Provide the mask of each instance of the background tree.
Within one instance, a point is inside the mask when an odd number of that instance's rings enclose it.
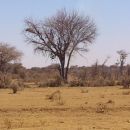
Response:
[[[99,64],[98,66],[98,60],[96,60],[96,62],[92,65],[91,70],[91,75],[94,80],[99,74],[99,66],[98,68]]]
[[[73,55],[78,52],[85,52],[87,51],[87,47],[89,43],[92,43],[96,36],[96,27],[94,23],[90,18],[90,17],[81,16],[78,12],[74,11],[69,13],[64,10],[60,10],[62,11],[58,11],[56,15],[49,18],[44,21],[36,22],[30,19],[28,19],[24,22],[26,23],[25,34],[27,41],[35,46],[35,51],[42,52],[43,54],[47,54],[51,59],[59,58],[58,59],[60,63],[60,74],[63,80],[67,81],[68,72],[70,61]]]
[[[106,69],[106,64],[110,58],[108,55],[101,66],[102,67],[102,71],[101,74],[104,79],[107,77],[107,73],[105,67]]]
[[[1,43],[0,44],[0,71],[2,72],[6,72],[7,71],[7,67],[9,63],[18,61],[18,59],[19,61],[22,55],[22,53],[18,51],[15,47],[10,46],[9,44]]]
[[[126,61],[126,59],[128,55],[128,53],[127,52],[123,50],[120,50],[116,52],[119,54],[119,59],[117,63],[118,65],[119,63],[120,69],[120,73],[122,76],[123,72],[123,68]]]

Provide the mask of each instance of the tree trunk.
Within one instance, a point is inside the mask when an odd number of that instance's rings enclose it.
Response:
[[[120,70],[120,75],[122,76],[123,73],[124,61],[121,61]]]
[[[74,50],[72,50],[68,58],[68,60],[65,73],[65,81],[68,82],[68,73],[70,61],[73,51]]]
[[[61,70],[60,74],[63,81],[65,80],[65,58],[60,58],[60,72]]]

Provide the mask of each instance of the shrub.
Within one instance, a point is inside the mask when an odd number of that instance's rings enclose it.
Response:
[[[39,84],[39,87],[58,87],[62,85],[62,81],[60,77],[56,76],[58,77],[56,77],[53,79],[51,79],[46,82],[44,82]]]
[[[19,89],[19,85],[16,83],[12,83],[10,86],[11,90],[12,88],[13,94],[17,93],[18,89]]]
[[[81,93],[88,93],[88,90],[86,89],[81,89]]]
[[[114,86],[115,85],[115,81],[114,80],[110,80],[101,78],[93,80],[91,80],[86,82],[86,86],[90,87],[94,87],[107,86]]]
[[[86,85],[89,87],[95,87],[104,86],[104,79],[102,78],[98,78],[100,79],[91,80],[86,82]]]
[[[18,81],[17,83],[18,87],[18,90],[22,91],[25,87],[27,87],[27,85],[25,85],[22,81]]]
[[[57,101],[55,102],[59,105],[64,105],[65,102],[64,102],[62,98],[61,94],[62,93],[58,90],[54,92],[49,95],[47,95],[47,99],[49,99],[51,101]]]
[[[11,76],[8,74],[4,74],[0,73],[0,88],[8,88],[10,86],[11,82]]]
[[[12,127],[12,121],[7,118],[5,119],[4,120],[4,124],[7,130],[11,129]]]
[[[98,103],[97,105],[96,112],[99,113],[104,113],[108,111],[108,108],[106,104],[104,103]]]
[[[49,87],[59,87],[61,84],[62,83],[57,80],[49,80],[46,85]]]
[[[58,90],[54,92],[49,95],[47,95],[47,99],[52,100],[50,101],[59,100],[61,99],[61,92]]]
[[[105,80],[104,82],[104,86],[114,86],[115,85],[115,81],[113,80]]]
[[[114,101],[110,99],[111,100],[109,100],[105,103],[110,104],[115,104],[115,102]]]
[[[122,81],[118,80],[116,82],[115,80],[115,85],[121,86],[122,85]]]
[[[85,83],[84,82],[79,80],[80,81],[76,80],[72,80],[74,81],[70,81],[69,84],[70,87],[81,87],[85,86]]]
[[[125,91],[121,93],[124,95],[130,95],[130,91]]]
[[[123,88],[129,88],[130,84],[130,80],[128,79],[123,79],[122,82]]]

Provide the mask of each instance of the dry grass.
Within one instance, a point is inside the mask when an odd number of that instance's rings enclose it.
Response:
[[[52,101],[59,100],[61,99],[61,92],[58,90],[46,96],[47,98],[48,99]]]
[[[125,95],[130,95],[130,91],[123,91],[122,94]]]
[[[61,92],[62,91],[59,90],[55,91],[52,93],[46,96],[47,98],[48,99],[53,102],[55,102],[59,105],[64,105],[65,103],[63,100],[63,98],[61,94]]]
[[[81,93],[88,93],[88,89],[81,89]]]
[[[108,112],[108,108],[107,104],[103,103],[98,103],[96,108],[96,112],[99,113],[104,113]]]
[[[124,130],[122,129],[130,130],[130,105],[129,107],[130,101],[130,94],[127,94],[127,96],[124,96],[123,92],[129,92],[123,90],[118,87],[92,88],[65,88],[28,88],[21,92],[17,94],[8,94],[12,91],[8,89],[4,90],[0,89],[0,130],[94,130],[92,129],[99,130],[107,130],[105,129],[114,130]],[[88,93],[86,94],[80,90],[88,90]]]
[[[12,128],[12,121],[10,119],[6,118],[5,120],[4,118],[4,127],[8,130]]]

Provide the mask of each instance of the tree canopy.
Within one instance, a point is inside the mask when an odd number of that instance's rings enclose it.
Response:
[[[0,43],[0,71],[4,72],[6,69],[7,64],[12,62],[16,62],[16,61],[20,60],[20,59],[22,55],[22,53],[15,48],[16,47],[11,46],[8,44],[4,43]]]
[[[96,37],[96,30],[97,32],[96,26],[92,19],[88,16],[85,16],[81,15],[76,11],[68,12],[65,10],[60,10],[53,16],[44,20],[44,21],[35,22],[34,20],[30,19],[26,19],[25,24],[26,22],[25,32],[26,40],[30,43],[31,43],[35,46],[34,50],[42,53],[47,55],[52,59],[58,58],[60,65],[60,74],[63,80],[67,80],[68,70],[71,58],[75,53],[86,52],[88,44],[93,42]]]

